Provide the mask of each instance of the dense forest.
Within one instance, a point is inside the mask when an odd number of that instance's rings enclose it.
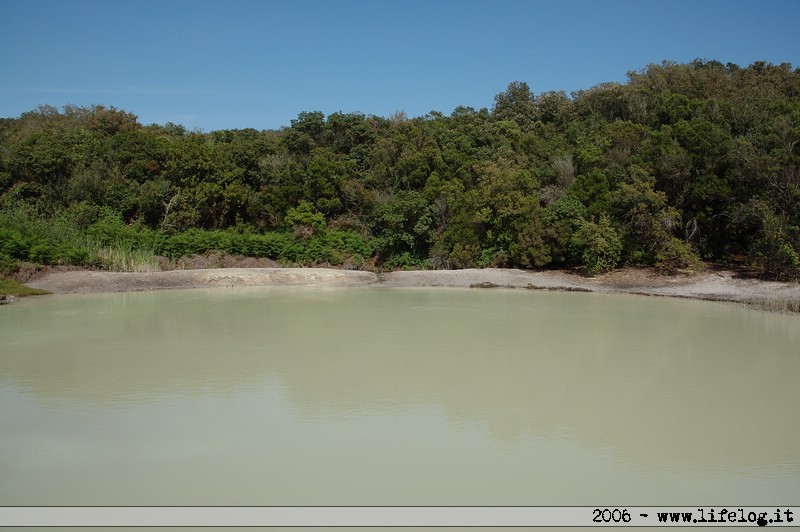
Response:
[[[686,64],[666,62],[629,73],[627,83],[606,83],[568,95],[563,92],[534,93],[526,83],[514,82],[496,96],[491,109],[456,108],[449,116],[434,111],[422,117],[303,112],[282,130],[189,131],[179,124],[142,125],[134,114],[111,107],[43,106],[14,118],[0,119],[0,272],[10,274],[23,262],[125,270],[158,269],[187,255],[218,251],[298,265],[327,264],[349,268],[575,267],[592,274],[622,266],[652,266],[667,272],[696,268],[704,263],[747,268],[763,276],[800,280],[800,69],[761,62],[746,67],[699,60]]]

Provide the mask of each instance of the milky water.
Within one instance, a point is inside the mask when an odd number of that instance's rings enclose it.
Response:
[[[793,505],[800,493],[800,316],[760,312],[729,304],[630,296],[497,290],[349,288],[333,289],[293,287],[201,290],[31,298],[0,309],[0,505],[641,505]]]

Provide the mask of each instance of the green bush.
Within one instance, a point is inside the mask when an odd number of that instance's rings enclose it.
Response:
[[[469,244],[463,245],[460,243],[456,243],[451,251],[448,255],[448,263],[451,268],[458,269],[474,268],[480,266],[481,256],[480,246],[476,244]]]
[[[508,253],[501,249],[494,247],[486,248],[481,250],[477,260],[477,266],[481,268],[498,267],[504,266],[508,260]]]
[[[12,257],[4,253],[0,252],[0,276],[5,275],[9,275],[13,273],[17,270],[18,265],[18,261]]]
[[[754,266],[761,268],[770,276],[778,280],[791,281],[795,281],[800,280],[800,254],[796,248],[784,240],[775,239],[777,242],[770,241],[765,238],[758,242],[754,247],[755,251],[751,253],[751,261]]]
[[[400,269],[404,270],[417,269],[423,269],[427,266],[427,261],[415,258],[407,251],[400,254],[391,256],[388,260],[383,263],[383,267],[389,270]]]
[[[155,250],[173,259],[188,255],[206,253],[213,251],[255,257],[264,257],[281,262],[304,264],[327,263],[335,265],[341,264],[346,256],[371,256],[375,250],[360,234],[350,231],[328,230],[308,239],[294,237],[291,233],[269,233],[259,234],[192,229],[166,238],[156,239]]]
[[[288,228],[297,231],[302,227],[306,227],[310,229],[310,234],[317,234],[325,229],[326,225],[326,221],[323,214],[315,211],[312,204],[306,201],[302,201],[296,208],[289,208],[286,217],[285,222]]]
[[[611,224],[607,216],[603,215],[597,223],[590,221],[582,221],[576,232],[572,235],[570,242],[571,248],[571,255],[586,268],[589,273],[593,274],[613,270],[620,261],[622,250],[622,242],[617,232]]]
[[[672,237],[657,251],[655,259],[655,267],[659,270],[665,273],[673,273],[679,270],[684,270],[689,269],[693,270],[697,269],[700,263],[700,258],[690,247],[685,241]]]

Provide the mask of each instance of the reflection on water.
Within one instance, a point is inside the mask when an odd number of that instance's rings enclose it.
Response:
[[[437,289],[327,289],[290,287],[51,297],[10,306],[0,311],[0,500],[4,505],[115,504],[162,505],[570,505],[620,504],[629,505],[793,504],[800,489],[800,431],[795,417],[800,398],[800,318],[695,301],[585,294]]]

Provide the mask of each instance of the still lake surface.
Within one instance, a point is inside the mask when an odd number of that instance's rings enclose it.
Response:
[[[497,290],[272,287],[57,296],[28,300],[0,309],[0,504],[5,505],[744,505],[794,505],[800,492],[800,316],[767,313],[729,304],[629,296]]]

